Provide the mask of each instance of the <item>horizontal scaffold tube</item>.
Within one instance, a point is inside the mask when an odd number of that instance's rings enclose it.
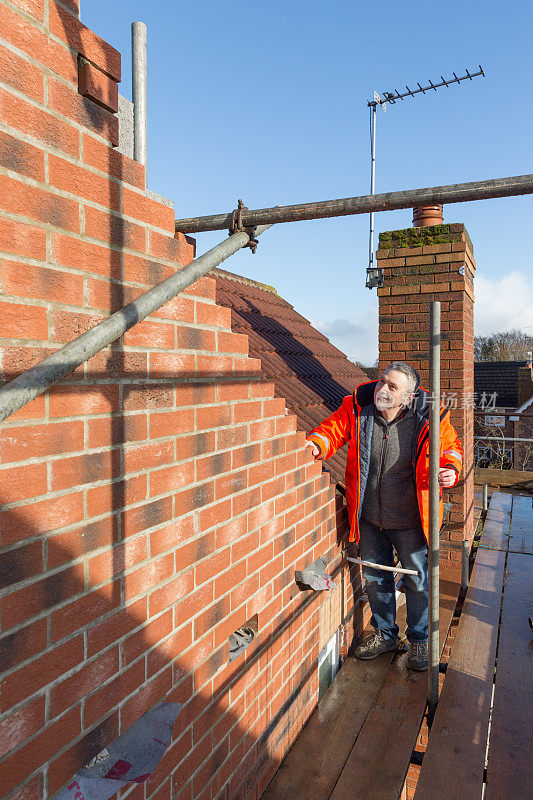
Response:
[[[245,232],[237,232],[214,247],[175,274],[158,284],[94,327],[0,388],[0,422],[28,403],[120,337],[128,330],[154,312],[182,291],[250,242],[250,235]],[[254,233],[255,238],[268,229],[270,225],[257,227]]]
[[[533,193],[533,174],[452,185],[409,190],[326,201],[253,210],[243,210],[242,222],[245,227],[268,224],[325,218],[401,209],[427,205],[455,203],[478,200],[521,195]],[[228,213],[176,220],[176,232],[193,233],[218,230],[230,229],[232,222],[232,212]]]

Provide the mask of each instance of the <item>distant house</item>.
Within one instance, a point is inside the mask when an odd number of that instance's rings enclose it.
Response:
[[[528,361],[504,361],[500,362],[474,362],[474,396],[475,400],[474,435],[478,437],[493,437],[489,439],[475,439],[476,461],[477,466],[485,467],[490,465],[508,469],[533,469],[533,443],[508,441],[514,438],[533,438],[533,378],[532,363]],[[502,438],[498,442],[494,437]]]
[[[249,338],[250,357],[261,358],[261,370],[264,380],[274,382],[276,396],[285,398],[288,410],[297,416],[298,429],[307,433],[340,405],[344,397],[352,392],[357,385],[371,379],[359,367],[354,364],[288,302],[281,297],[273,287],[217,268],[211,274],[216,280],[216,302],[232,310],[231,324],[233,332],[246,334]],[[347,451],[346,447],[324,462],[324,469],[330,473],[332,480],[343,492]]]

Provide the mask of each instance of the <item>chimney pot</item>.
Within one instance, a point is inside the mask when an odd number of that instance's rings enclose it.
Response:
[[[441,204],[417,207],[413,209],[413,227],[418,227],[438,225],[442,224],[443,220],[443,205]]]

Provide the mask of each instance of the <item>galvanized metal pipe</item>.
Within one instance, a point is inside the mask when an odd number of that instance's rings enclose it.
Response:
[[[115,313],[16,378],[0,388],[0,422],[28,403],[121,336],[128,330],[154,312],[183,290],[217,266],[240,249],[248,244],[250,237],[245,231],[234,234],[198,258],[189,265],[146,292],[136,299]],[[253,232],[256,238],[271,226],[260,226]]]
[[[445,204],[501,197],[524,195],[533,193],[533,174],[520,176],[387,193],[310,203],[254,210],[243,211],[243,225],[248,226],[343,216],[382,211],[387,211],[424,205]],[[187,233],[230,229],[232,214],[230,213],[189,218],[176,221],[176,231]]]
[[[439,487],[438,481],[440,433],[440,353],[441,303],[436,301],[430,304],[430,396],[434,399],[430,406],[429,421],[429,534],[428,553],[429,557],[428,574],[428,725],[432,723],[437,705],[439,693],[439,669],[440,653],[439,630]]]
[[[137,21],[132,23],[131,29],[132,37],[132,97],[134,116],[134,159],[147,167],[147,29],[145,24]]]
[[[466,592],[469,584],[469,565],[470,547],[470,543],[466,540],[462,540],[462,550],[461,573],[461,588],[463,592]]]
[[[373,105],[370,110],[371,118],[371,186],[370,191],[371,195],[375,195],[375,161],[376,139],[376,105]],[[369,269],[373,268],[374,254],[373,256],[374,242],[374,212],[370,212],[370,218],[369,241],[369,262],[368,267]]]
[[[364,560],[357,558],[348,557],[347,561],[380,570],[410,575],[419,575],[418,571],[414,570],[401,568],[394,566],[382,565],[372,562]]]
[[[488,509],[488,486],[487,484],[483,484],[482,503],[482,509],[485,513]]]

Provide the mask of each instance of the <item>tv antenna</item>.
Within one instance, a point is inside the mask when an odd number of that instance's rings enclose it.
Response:
[[[371,160],[371,195],[375,195],[375,155],[376,133],[376,110],[379,105],[385,113],[387,103],[393,104],[408,97],[413,97],[417,94],[435,91],[439,88],[444,86],[448,87],[453,84],[461,82],[479,76],[486,76],[480,64],[479,71],[472,74],[466,69],[466,75],[459,77],[453,72],[453,78],[447,80],[441,75],[441,80],[435,84],[429,79],[429,85],[423,87],[417,82],[417,88],[411,90],[406,84],[406,91],[401,93],[396,89],[391,92],[384,92],[382,98],[375,90],[373,100],[367,102],[370,112]],[[376,269],[374,263],[373,245],[374,237],[374,212],[370,212],[369,261],[367,271],[366,287],[370,289],[382,285],[383,277],[380,270]]]

